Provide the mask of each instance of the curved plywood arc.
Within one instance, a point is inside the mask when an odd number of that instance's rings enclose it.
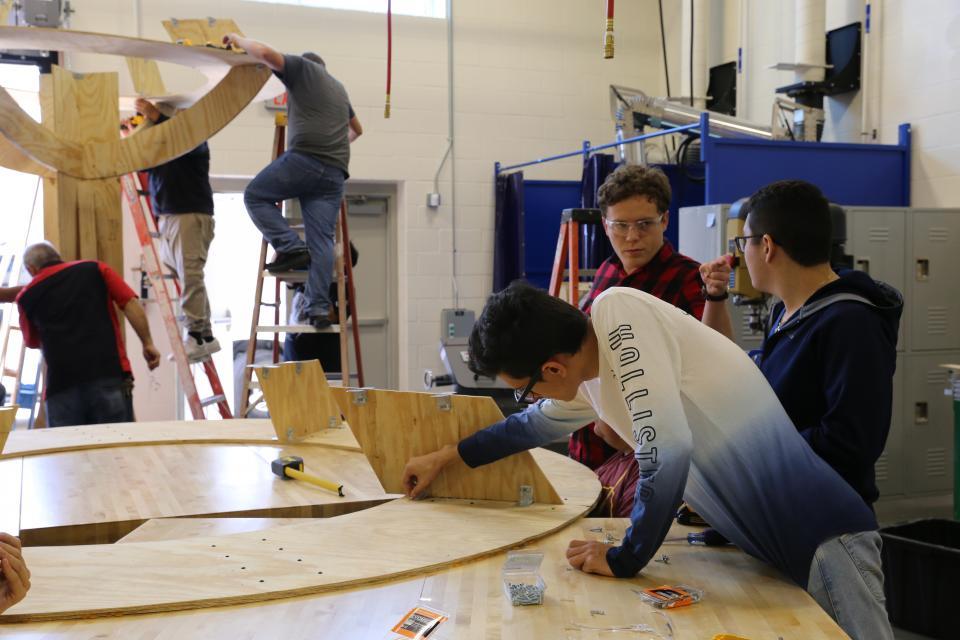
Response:
[[[400,497],[386,494],[362,453],[308,445],[283,446],[276,442],[271,445],[229,444],[164,445],[98,449],[23,458],[19,507],[12,510],[19,515],[19,535],[26,547],[114,543],[147,520],[155,518],[182,517],[230,518],[235,517],[332,517],[366,509]],[[304,460],[307,471],[336,481],[343,486],[343,496],[305,482],[283,481],[272,472],[271,462],[282,456],[298,456]],[[122,483],[114,474],[104,470],[122,470]]]
[[[224,127],[256,96],[270,75],[270,71],[263,65],[248,64],[231,68],[219,83],[192,106],[165,122],[122,140],[117,136],[116,140],[106,145],[81,145],[61,137],[35,121],[25,113],[7,92],[0,87],[0,132],[14,145],[39,164],[71,176],[84,179],[97,179],[113,177],[156,166],[187,153]]]
[[[271,421],[264,419],[234,419],[225,424],[222,420],[142,422],[13,431],[1,453],[0,460],[93,449],[171,444],[278,444]],[[348,427],[342,427],[316,432],[297,444],[320,445],[326,448],[359,451],[359,446]],[[0,410],[0,417],[9,408],[5,407]]]
[[[192,67],[209,76],[212,71],[226,67],[252,64],[251,58],[241,53],[208,47],[192,47],[177,45],[173,43],[108,34],[58,29],[23,27],[0,26],[0,49],[82,52],[145,58]]]
[[[49,167],[43,165],[37,162],[21,149],[9,141],[4,137],[0,135],[0,165],[18,172],[27,173],[43,177],[53,178],[56,172]]]
[[[115,145],[81,145],[61,137],[37,123],[24,112],[5,90],[0,89],[0,133],[8,139],[0,144],[0,165],[16,170],[47,176],[56,171],[78,178],[95,179],[112,177],[161,164],[188,152],[220,130],[257,96],[270,77],[270,71],[245,54],[207,47],[187,47],[164,42],[93,33],[19,27],[0,27],[0,49],[49,50],[74,51],[132,56],[190,66],[203,74],[212,88],[197,99],[194,94],[179,101],[193,104],[170,120],[139,135],[120,140],[118,135]]]
[[[268,531],[171,541],[73,547],[42,547],[25,549],[34,587],[29,597],[0,617],[0,623],[54,620],[181,610],[255,602],[332,591],[403,578],[485,556],[543,537],[568,525],[592,507],[599,493],[599,482],[589,469],[560,455],[536,449],[531,453],[563,499],[563,504],[519,507],[514,503],[435,499],[422,501],[398,500],[366,510],[330,519],[276,527]]]

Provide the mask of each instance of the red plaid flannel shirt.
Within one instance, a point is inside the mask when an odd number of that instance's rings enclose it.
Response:
[[[609,288],[618,286],[634,288],[651,294],[695,316],[698,320],[702,319],[705,302],[702,291],[703,283],[699,273],[699,263],[675,251],[669,241],[665,239],[662,249],[643,267],[629,274],[625,272],[619,258],[614,254],[598,267],[591,290],[581,302],[581,308],[588,314],[595,298]],[[569,456],[595,470],[617,451],[594,434],[592,424],[571,434],[569,444]]]

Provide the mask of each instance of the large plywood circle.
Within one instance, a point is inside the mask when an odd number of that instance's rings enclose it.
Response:
[[[27,548],[24,553],[33,573],[33,589],[27,599],[0,617],[0,622],[39,621],[182,610],[254,602],[340,590],[408,577],[481,557],[543,537],[570,524],[591,508],[599,493],[599,484],[591,470],[558,454],[536,449],[532,454],[564,502],[558,505],[536,504],[525,507],[506,502],[435,499],[411,501],[403,497],[348,515],[274,527],[267,532],[251,532],[156,542]],[[137,444],[177,443],[180,447],[192,447],[190,439],[229,442],[233,424],[211,421],[183,424],[113,426],[108,433],[96,434],[99,427],[73,428],[64,434],[64,446],[76,450],[85,439],[89,448],[113,447],[118,453]],[[29,435],[12,434],[10,444],[17,448],[14,458],[58,455],[50,434],[38,435],[32,449]],[[268,421],[240,421],[235,442],[242,445],[273,442]],[[340,455],[354,447],[340,429],[334,434],[317,434],[309,439],[319,456],[325,448]]]

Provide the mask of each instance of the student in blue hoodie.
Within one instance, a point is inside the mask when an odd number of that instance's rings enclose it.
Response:
[[[828,201],[814,184],[796,180],[771,183],[757,191],[749,200],[744,235],[736,239],[755,287],[782,300],[774,306],[762,348],[751,353],[796,427],[815,452],[843,477],[870,506],[879,498],[873,466],[885,447],[891,420],[897,337],[903,301],[899,291],[858,271],[835,272],[830,263],[832,227]],[[725,257],[702,265],[701,272],[709,295],[725,294],[730,270]]]

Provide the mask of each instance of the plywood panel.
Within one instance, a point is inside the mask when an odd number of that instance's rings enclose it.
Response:
[[[256,419],[237,419],[229,421],[209,420],[185,422],[171,421],[146,422],[66,427],[51,429],[18,430],[11,433],[7,447],[0,459],[16,456],[30,456],[60,452],[118,447],[166,444],[208,444],[229,443],[276,444],[277,440],[269,421]],[[359,447],[349,428],[338,428],[314,434],[300,444],[305,445],[309,444],[335,449],[359,451]]]
[[[0,88],[0,134],[38,164],[75,177],[88,179],[112,177],[161,164],[190,151],[225,126],[254,98],[270,76],[268,68],[244,54],[208,48],[180,47],[163,43],[113,36],[56,30],[0,27],[0,48],[44,48],[44,43],[53,49],[89,51],[163,59],[195,67],[207,76],[210,89],[188,99],[185,105],[193,105],[173,118],[139,136],[131,136],[121,141],[118,137],[100,145],[78,145],[76,135],[84,132],[76,121],[63,122],[57,113],[56,132],[35,123],[19,106],[6,91]],[[62,95],[66,107],[79,101],[75,87],[65,86],[54,89],[57,106]],[[86,99],[96,98],[106,105],[113,95],[109,90],[102,95],[91,90]],[[95,124],[95,131],[109,122],[104,119]],[[64,82],[65,72],[53,84]],[[110,104],[115,110],[118,104],[115,98]]]
[[[0,460],[0,531],[7,532],[18,536],[20,528],[20,512],[22,469],[22,460],[18,459]]]
[[[6,167],[15,171],[32,174],[45,177],[51,177],[56,174],[53,169],[37,162],[27,154],[4,137],[0,135],[0,166]]]
[[[122,209],[121,205],[119,179],[114,178],[99,180],[86,180],[78,181],[77,216],[81,251],[80,256],[85,259],[98,259],[106,263],[119,273],[123,274],[122,229]]]
[[[29,597],[0,617],[0,623],[6,622],[85,617],[103,614],[152,612],[261,601],[365,585],[373,581],[401,578],[498,552],[557,531],[592,507],[599,493],[599,484],[590,470],[558,454],[539,450],[534,455],[563,495],[562,505],[535,504],[525,508],[503,502],[431,499],[419,501],[402,499],[341,517],[273,528],[268,536],[257,532],[174,541],[74,547],[26,548],[25,555],[32,572],[34,588]]]
[[[255,367],[262,392],[266,401],[277,437],[282,442],[296,442],[311,434],[327,429],[339,427],[342,420],[340,409],[331,394],[329,385],[318,360],[287,362],[275,365]]]
[[[766,566],[736,550],[672,545],[665,545],[661,551],[670,555],[670,564],[652,563],[638,578],[627,580],[606,579],[568,570],[563,554],[571,538],[598,539],[598,530],[623,532],[626,520],[584,519],[539,541],[534,546],[546,555],[541,570],[547,586],[545,606],[514,609],[506,604],[499,582],[504,553],[421,577],[346,592],[289,599],[268,603],[145,616],[6,626],[3,637],[17,639],[54,638],[58,640],[121,639],[145,636],[155,640],[207,640],[211,638],[245,638],[267,629],[277,638],[313,638],[322,630],[323,637],[357,640],[381,640],[406,611],[418,604],[441,608],[451,616],[433,636],[448,640],[572,638],[590,640],[622,637],[648,637],[638,633],[602,633],[571,630],[570,625],[611,626],[642,624],[658,625],[661,620],[650,607],[640,604],[633,590],[665,584],[686,583],[705,589],[706,597],[698,605],[667,613],[676,638],[708,639],[722,632],[760,640],[841,640],[847,637],[803,590],[787,582]],[[670,536],[683,536],[688,529],[675,525]]]
[[[166,518],[149,520],[116,543],[150,542],[229,534],[253,531],[263,531],[278,526],[290,524],[299,524],[309,521],[303,518],[252,518],[233,517],[229,518]]]
[[[209,43],[217,45],[221,45],[223,36],[229,33],[243,34],[232,19],[219,19],[208,18],[204,19],[176,19],[176,24],[171,20],[164,20],[162,23],[172,41],[187,40],[194,46],[203,46]]]
[[[0,453],[2,453],[16,417],[17,405],[13,405],[6,407],[0,407]]]
[[[377,390],[347,390],[332,387],[332,392],[370,463],[386,490],[392,492],[402,492],[402,470],[410,458],[435,451],[448,444],[455,444],[465,437],[503,418],[492,399],[488,398]],[[472,470],[460,460],[450,464],[431,484],[430,493],[436,497],[450,497],[483,500],[519,501],[521,486],[532,486],[534,501],[558,505],[560,498],[528,452],[522,452],[490,464]]]
[[[224,514],[330,516],[366,508],[396,496],[387,496],[360,453],[309,446],[282,447],[229,445],[172,445],[101,449],[24,458],[21,531],[25,544],[36,545],[108,543],[119,539],[146,520],[159,517]],[[280,479],[271,473],[270,462],[281,455],[301,455],[309,472],[343,483],[345,498],[306,483]]]
[[[150,98],[165,95],[167,92],[163,82],[157,61],[135,57],[126,57],[126,62],[134,88],[138,96]]]

